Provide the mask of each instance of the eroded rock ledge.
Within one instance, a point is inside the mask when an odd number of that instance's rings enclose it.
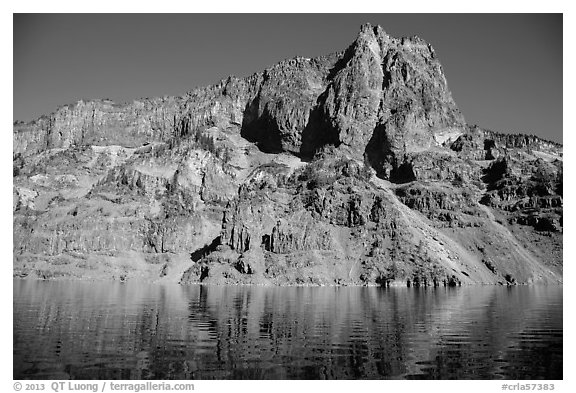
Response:
[[[292,58],[246,78],[229,77],[212,86],[198,88],[181,97],[144,99],[120,105],[107,100],[81,101],[28,124],[15,122],[13,167],[14,179],[14,275],[18,277],[170,281],[184,283],[302,285],[410,285],[421,286],[469,284],[558,283],[562,281],[563,179],[562,146],[533,136],[503,134],[467,124],[452,98],[439,61],[431,45],[417,37],[396,39],[387,35],[379,26],[364,25],[353,43],[346,50],[318,58]]]

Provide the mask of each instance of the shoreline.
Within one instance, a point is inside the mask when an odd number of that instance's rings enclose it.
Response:
[[[178,285],[183,287],[188,286],[225,287],[271,287],[286,288],[290,287],[305,288],[319,288],[324,287],[343,288],[347,287],[352,288],[370,287],[381,288],[404,288],[425,289],[448,288],[471,287],[501,286],[503,287],[526,286],[534,287],[541,286],[563,286],[563,282],[543,282],[506,284],[498,283],[466,283],[459,285],[452,286],[448,285],[426,286],[411,286],[399,284],[386,286],[369,283],[361,284],[286,284],[242,283],[184,283],[162,280],[153,281],[136,279],[124,280],[115,280],[117,279],[108,280],[104,278],[97,279],[89,278],[74,278],[68,277],[50,278],[46,279],[35,277],[21,277],[13,276],[12,280],[28,281],[57,282],[55,281],[96,283],[117,283],[122,284],[135,283],[157,285]]]

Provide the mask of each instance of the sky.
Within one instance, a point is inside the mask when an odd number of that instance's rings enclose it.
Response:
[[[382,26],[388,34],[396,37],[417,35],[432,44],[443,66],[450,90],[468,123],[503,132],[532,134],[562,143],[562,68],[563,14],[13,14],[13,120],[29,121],[54,111],[58,106],[84,99],[109,98],[117,102],[126,102],[137,98],[184,94],[195,87],[214,83],[230,75],[241,77],[260,71],[284,59],[296,56],[312,57],[343,50],[355,40],[361,24],[366,22]]]

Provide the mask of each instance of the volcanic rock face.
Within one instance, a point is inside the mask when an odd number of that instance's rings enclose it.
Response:
[[[452,285],[463,283],[562,282],[562,146],[531,136],[502,134],[466,124],[451,95],[434,49],[418,37],[395,39],[378,27],[363,25],[356,40],[345,51],[312,59],[293,58],[246,78],[229,77],[215,85],[193,90],[184,96],[146,99],[120,105],[107,100],[77,102],[28,124],[14,123],[14,275],[22,277],[65,277],[164,280],[192,283],[312,284],[321,285],[367,284]]]

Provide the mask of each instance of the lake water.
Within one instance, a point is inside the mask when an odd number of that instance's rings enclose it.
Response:
[[[562,286],[473,287],[422,289],[415,288],[309,287],[235,287],[160,285],[136,283],[103,283],[14,280],[13,375],[15,379],[380,379],[384,378],[429,379],[562,379]]]

